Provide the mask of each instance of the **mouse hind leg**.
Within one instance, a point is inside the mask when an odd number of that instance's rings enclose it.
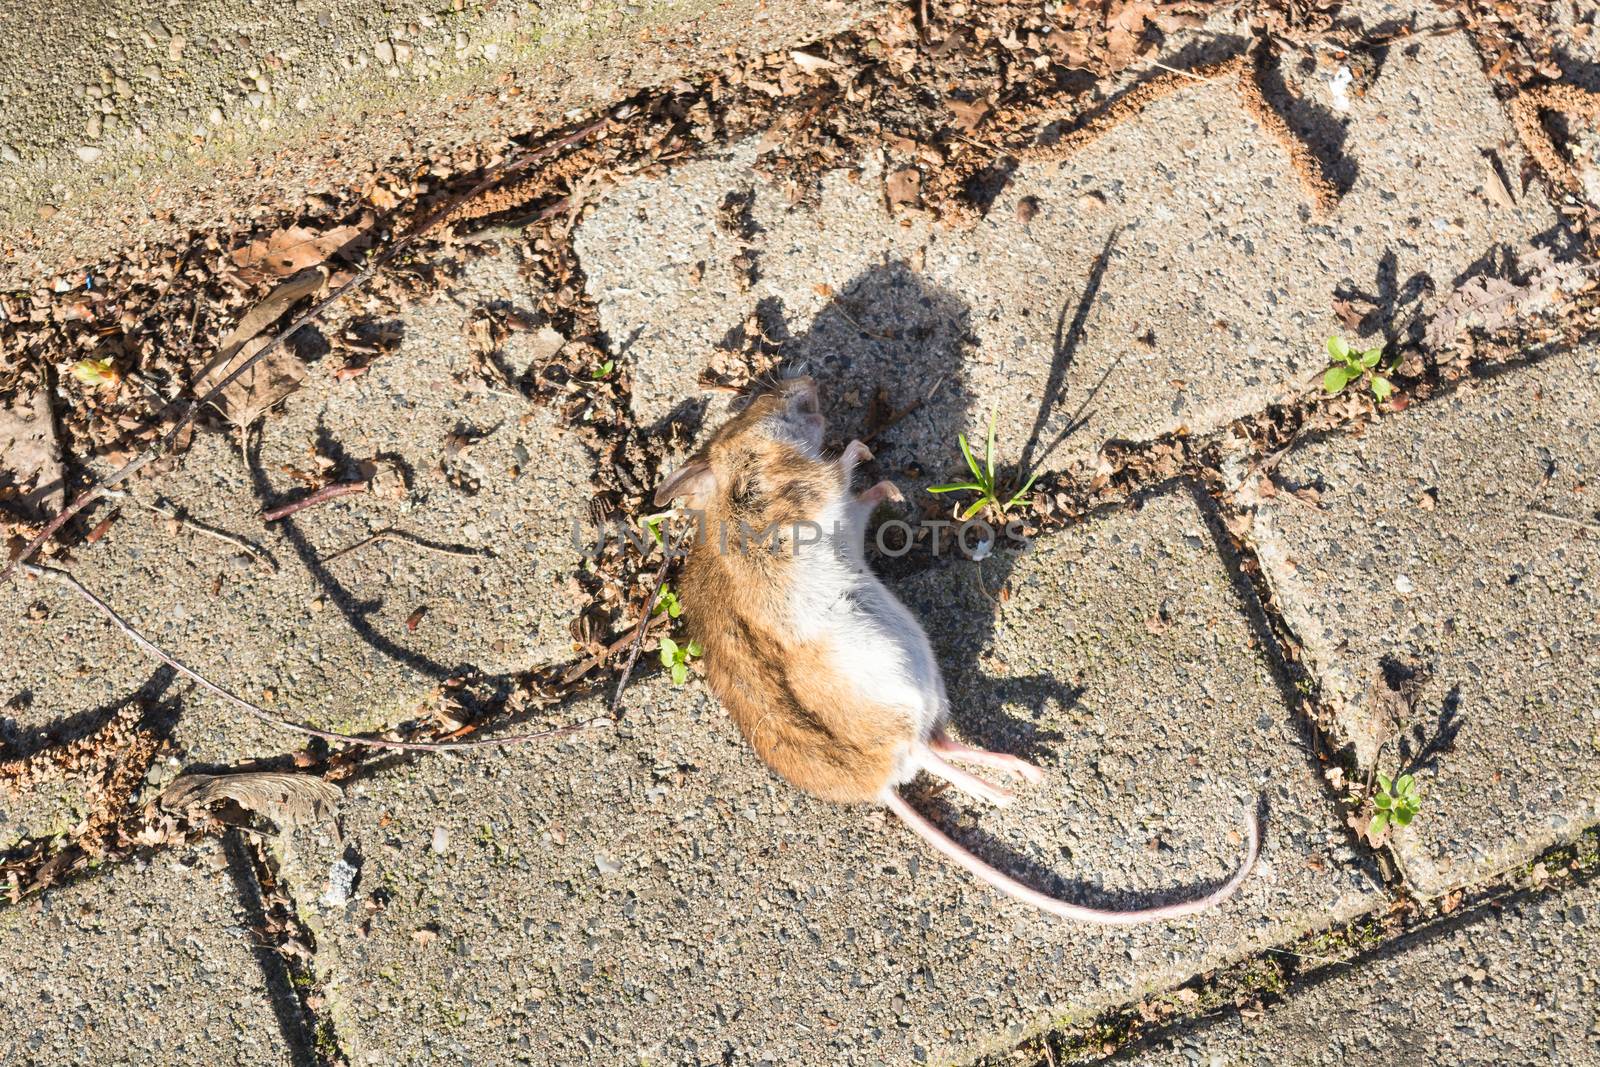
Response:
[[[929,774],[944,781],[969,796],[1001,807],[1015,799],[1010,791],[954,765],[930,747],[923,746],[921,768]]]
[[[989,751],[964,744],[952,738],[941,728],[931,734],[927,743],[932,752],[944,758],[982,766],[1017,775],[1032,785],[1043,781],[1043,772],[1039,767],[1014,755]]]

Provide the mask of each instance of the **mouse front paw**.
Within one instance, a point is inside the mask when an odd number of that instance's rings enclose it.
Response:
[[[861,463],[869,461],[873,458],[873,453],[864,443],[854,438],[846,446],[840,460],[842,466],[847,474]]]
[[[875,506],[884,502],[904,502],[904,497],[900,490],[892,481],[883,480],[864,491],[857,498],[860,503],[871,506]]]

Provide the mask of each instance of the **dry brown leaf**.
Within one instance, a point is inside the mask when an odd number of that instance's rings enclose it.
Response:
[[[203,396],[268,344],[271,338],[261,332],[282,317],[295,302],[318,291],[323,282],[326,271],[311,268],[278,285],[264,300],[249,311],[224,341],[222,351],[202,373],[193,386],[194,395]],[[224,389],[215,402],[227,417],[236,424],[248,426],[296,389],[307,372],[306,364],[285,346],[281,346]]]
[[[320,232],[297,226],[281,229],[266,238],[253,241],[248,245],[231,253],[232,260],[245,274],[260,277],[285,277],[321,264],[331,255],[362,236],[364,231],[356,226],[344,225]]]
[[[1134,0],[1130,2],[1118,4],[1109,9],[1106,16],[1107,38],[1107,59],[1113,70],[1119,70],[1132,62],[1138,52],[1146,22],[1155,10],[1149,0]]]
[[[955,117],[956,126],[969,134],[975,131],[992,109],[990,101],[984,96],[972,101],[965,101],[954,99],[947,100],[946,105]]]
[[[1495,158],[1489,158],[1485,163],[1486,175],[1485,186],[1489,199],[1500,207],[1510,211],[1515,208],[1515,199],[1510,189],[1502,178]]]
[[[1358,332],[1361,324],[1365,318],[1365,313],[1355,307],[1352,301],[1335,298],[1332,305],[1334,312],[1347,331]]]
[[[1130,0],[1130,2],[1118,3],[1111,6],[1107,11],[1105,25],[1108,30],[1120,29],[1135,35],[1142,33],[1147,20],[1156,13],[1154,6],[1149,0]]]
[[[64,478],[59,449],[47,391],[41,387],[14,398],[9,407],[0,402],[0,489],[27,490],[14,500],[27,514],[59,510],[64,500]]]
[[[922,178],[921,172],[916,167],[904,167],[890,173],[886,179],[887,196],[891,207],[914,206],[920,201]]]
[[[221,800],[229,800],[286,828],[331,820],[343,795],[338,786],[314,776],[271,772],[242,772],[222,775],[195,773],[181,775],[170,784],[160,797],[159,804],[165,810],[176,813],[204,807]]]

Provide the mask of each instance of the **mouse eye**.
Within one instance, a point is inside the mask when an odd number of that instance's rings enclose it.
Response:
[[[754,478],[750,476],[744,476],[735,480],[730,491],[730,501],[735,508],[743,508],[748,506],[759,497],[759,489]]]

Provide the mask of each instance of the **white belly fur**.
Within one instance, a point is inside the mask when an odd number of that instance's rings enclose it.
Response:
[[[831,649],[832,662],[840,677],[853,681],[864,703],[904,709],[917,741],[922,742],[948,719],[948,702],[941,672],[926,634],[911,612],[861,563],[815,546],[799,555],[801,566],[791,600],[795,630],[802,640],[815,641]],[[898,761],[893,786],[909,780],[918,769],[913,746],[909,745]]]

